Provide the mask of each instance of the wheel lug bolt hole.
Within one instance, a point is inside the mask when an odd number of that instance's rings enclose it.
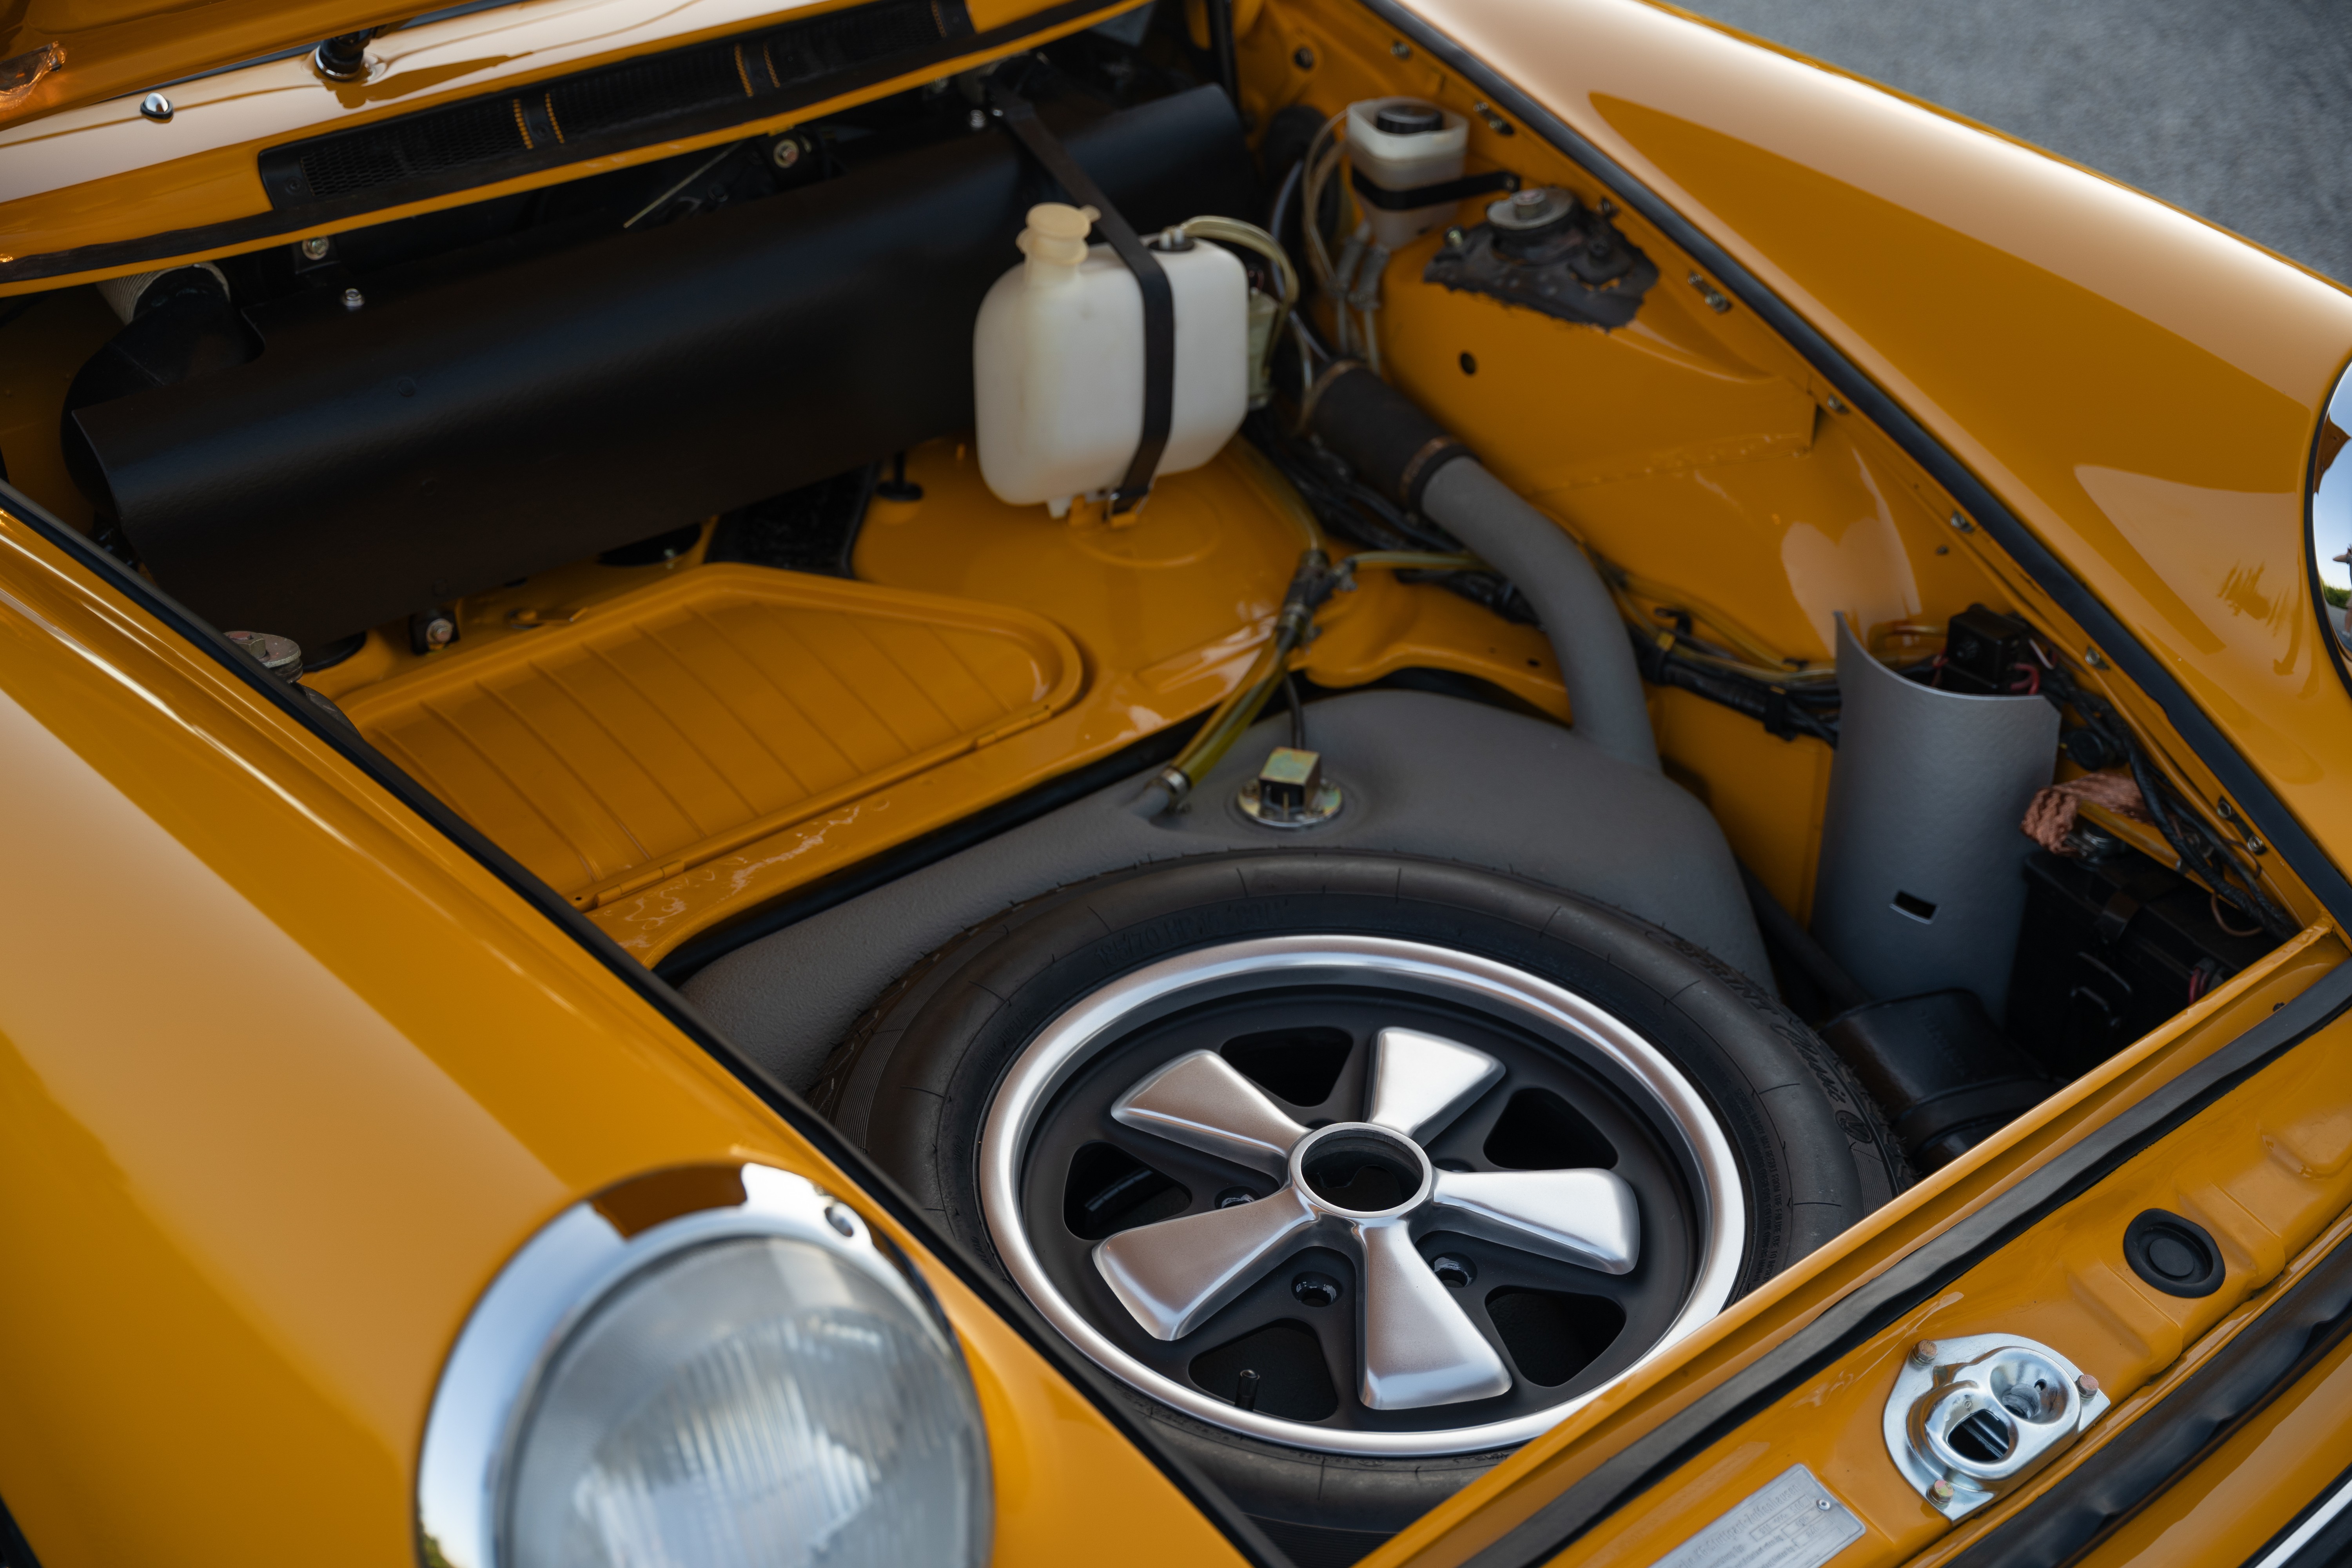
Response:
[[[1442,1254],[1429,1260],[1430,1268],[1443,1284],[1457,1289],[1465,1288],[1475,1281],[1477,1272],[1475,1263],[1468,1258],[1456,1254]]]
[[[1316,1272],[1304,1272],[1295,1277],[1291,1282],[1291,1292],[1301,1304],[1312,1308],[1329,1307],[1339,1299],[1341,1289],[1339,1281],[1330,1276]]]

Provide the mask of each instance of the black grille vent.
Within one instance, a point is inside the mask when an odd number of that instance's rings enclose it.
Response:
[[[475,100],[267,151],[260,157],[260,174],[273,207],[381,205],[595,155],[617,139],[688,134],[761,117],[915,67],[946,43],[972,33],[963,0],[878,0],[870,4],[721,41],[638,59],[533,86],[523,92]]]

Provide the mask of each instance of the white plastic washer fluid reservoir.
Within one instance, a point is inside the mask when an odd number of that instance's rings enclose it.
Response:
[[[1018,244],[1028,258],[997,280],[981,306],[974,334],[977,447],[982,478],[998,499],[1018,506],[1045,502],[1054,517],[1066,516],[1074,498],[1106,494],[1125,477],[1142,435],[1145,335],[1140,288],[1108,246],[1087,246],[1094,211],[1050,203],[1033,207]],[[1201,243],[1185,249],[1154,251],[1171,283],[1176,321],[1171,428],[1157,473],[1166,475],[1199,467],[1214,456],[1237,431],[1246,410],[1248,389],[1247,279],[1239,259],[1214,245]]]
[[[1404,191],[1461,178],[1469,132],[1466,119],[1410,98],[1388,98],[1350,103],[1347,110],[1346,139],[1350,164],[1365,182],[1383,191]],[[1454,216],[1457,204],[1451,201],[1403,211],[1390,212],[1363,202],[1376,244],[1392,252]]]

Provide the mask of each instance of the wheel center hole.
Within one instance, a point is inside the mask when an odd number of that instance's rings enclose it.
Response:
[[[1308,1152],[1299,1168],[1310,1190],[1335,1208],[1366,1214],[1395,1209],[1419,1195],[1423,1181],[1423,1165],[1402,1137],[1381,1129],[1349,1129],[1328,1136]]]

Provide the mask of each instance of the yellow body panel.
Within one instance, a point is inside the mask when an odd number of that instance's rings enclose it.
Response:
[[[0,115],[0,297],[253,250],[558,184],[789,128],[1038,45],[1129,9],[1135,0],[1114,0],[1074,16],[1027,0],[979,0],[968,6],[976,33],[968,50],[914,71],[716,131],[679,136],[478,187],[335,220],[299,207],[274,214],[257,163],[266,148],[531,84],[636,56],[685,47],[799,16],[840,9],[858,0],[824,0],[780,11],[772,0],[526,0],[399,30],[368,46],[383,66],[363,83],[340,84],[322,78],[304,54],[243,66],[173,87],[168,124],[144,119],[136,89],[168,79],[148,73],[47,114]],[[168,236],[128,260],[100,253],[27,276],[7,265],[90,247],[144,241]],[[232,237],[214,226],[241,225]]]
[[[470,661],[438,661],[369,689],[347,711],[375,746],[573,902],[590,907],[1030,727],[1067,706],[1080,686],[1078,650],[1056,626],[1016,611],[807,575],[724,564],[680,574],[650,592],[575,611],[562,625],[541,611],[529,633]]]
[[[439,1365],[479,1291],[527,1237],[564,1207],[613,1181],[672,1163],[757,1159],[855,1194],[847,1179],[577,943],[310,734],[12,519],[0,520],[0,691],[11,983],[0,991],[0,1184],[16,1289],[0,1305],[0,1377],[11,1393],[0,1458],[7,1506],[51,1568],[105,1563],[408,1563],[415,1461]],[[969,1349],[992,1430],[1000,1562],[1055,1560],[1067,1540],[1126,1537],[1133,1559],[1175,1565],[1237,1560],[1200,1513],[985,1302],[885,1211],[860,1205],[921,1263]]]

